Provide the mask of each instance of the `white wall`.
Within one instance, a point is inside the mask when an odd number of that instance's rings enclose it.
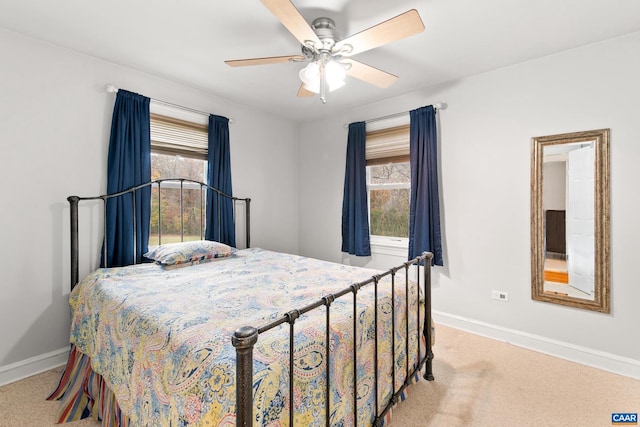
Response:
[[[300,171],[300,254],[340,262],[350,262],[382,268],[401,262],[403,258],[385,257],[372,260],[344,257],[340,252],[340,222],[347,133],[343,124],[409,110],[441,101],[448,103],[448,109],[438,112],[440,137],[441,207],[445,267],[435,269],[433,308],[451,323],[475,325],[489,335],[532,338],[541,346],[561,343],[567,350],[587,350],[592,358],[603,354],[610,360],[623,360],[640,378],[640,345],[638,341],[640,291],[635,258],[640,252],[640,224],[636,216],[640,206],[636,188],[640,178],[640,128],[637,124],[640,116],[640,33],[572,50],[446,84],[415,91],[403,96],[356,108],[348,112],[301,126]],[[530,300],[530,151],[531,137],[611,127],[611,178],[612,276],[611,283],[612,313],[603,314]],[[508,303],[490,299],[492,289],[509,292]]]
[[[106,158],[112,111],[115,95],[104,92],[106,82],[154,98],[233,118],[236,122],[230,126],[232,168],[234,195],[252,197],[252,246],[296,253],[298,249],[297,125],[281,118],[224,100],[191,88],[4,31],[0,29],[0,51],[2,55],[0,71],[0,139],[2,147],[0,228],[2,232],[0,280],[0,384],[12,380],[10,371],[19,372],[20,365],[26,363],[25,374],[32,373],[40,361],[68,346],[69,334],[69,312],[67,300],[69,291],[69,217],[66,197],[72,194],[83,196],[102,194],[106,191]]]
[[[554,161],[552,162],[543,162],[543,211],[550,210],[566,210],[566,204],[567,169],[565,161]]]

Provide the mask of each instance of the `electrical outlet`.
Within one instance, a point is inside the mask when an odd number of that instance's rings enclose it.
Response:
[[[495,299],[502,301],[508,302],[509,298],[508,297],[508,293],[506,292],[494,290],[492,290],[492,298]]]

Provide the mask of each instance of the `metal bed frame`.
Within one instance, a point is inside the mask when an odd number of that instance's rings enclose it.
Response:
[[[353,395],[354,427],[358,424],[358,381],[357,374],[358,356],[356,344],[358,292],[363,288],[373,286],[374,292],[374,305],[378,307],[378,283],[384,277],[391,276],[392,329],[395,329],[395,299],[396,273],[404,270],[405,304],[409,308],[409,268],[416,265],[416,298],[420,298],[421,283],[424,300],[424,323],[420,325],[420,303],[417,304],[418,327],[416,331],[409,331],[409,310],[406,310],[405,347],[405,382],[396,391],[396,363],[395,334],[391,332],[392,342],[391,346],[393,364],[392,381],[393,392],[381,411],[378,393],[378,374],[376,368],[374,388],[376,414],[372,425],[380,427],[388,413],[398,401],[404,391],[424,367],[423,379],[434,381],[432,369],[433,354],[432,348],[431,299],[431,269],[432,253],[426,252],[422,255],[361,282],[352,284],[336,293],[323,296],[315,302],[304,307],[291,310],[276,320],[261,326],[245,326],[238,328],[230,340],[236,349],[236,425],[244,427],[252,426],[254,404],[253,399],[253,348],[260,336],[285,323],[289,323],[289,348],[294,348],[295,321],[304,314],[324,307],[326,320],[325,341],[326,374],[325,399],[326,426],[330,427],[330,363],[331,357],[330,346],[331,304],[338,299],[350,295],[353,299]],[[103,220],[105,224],[107,200],[127,194],[132,194],[135,213],[135,195],[138,190],[155,185],[161,190],[163,182],[179,182],[182,238],[184,237],[183,210],[182,204],[184,184],[189,183],[200,186],[202,207],[204,203],[204,195],[207,190],[216,192],[218,200],[218,218],[220,218],[220,198],[232,199],[235,218],[236,202],[244,202],[246,218],[245,224],[246,248],[250,247],[250,198],[236,198],[201,182],[183,178],[156,180],[117,193],[92,197],[71,196],[66,199],[70,202],[71,242],[71,290],[77,285],[79,279],[78,206],[81,201],[102,200],[104,205]],[[294,427],[294,367],[295,351],[291,351],[289,357],[289,426]],[[374,331],[375,341],[373,366],[378,367],[378,309],[374,313]],[[409,361],[409,333],[416,333],[417,360]],[[425,343],[425,354],[421,354],[421,337]],[[107,250],[105,241],[102,250],[105,255]],[[201,236],[204,236],[204,225],[201,225]],[[160,216],[160,202],[157,209]],[[159,232],[161,240],[161,226]]]

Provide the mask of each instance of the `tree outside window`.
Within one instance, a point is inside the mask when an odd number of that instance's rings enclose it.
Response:
[[[404,238],[408,238],[409,231],[410,185],[410,162],[392,163],[380,165],[367,166],[367,173],[369,196],[370,229],[371,235]]]
[[[159,245],[160,241],[158,228],[161,217],[161,243],[174,243],[174,242],[199,240],[203,237],[202,233],[206,207],[205,192],[201,191],[200,186],[185,182],[183,188],[182,223],[181,218],[180,195],[180,183],[176,182],[162,182],[160,195],[157,186],[153,186],[151,201],[151,217],[149,246]],[[195,180],[201,182],[206,182],[207,162],[204,160],[191,158],[177,155],[162,154],[151,152],[152,180],[172,178],[182,178]],[[159,211],[158,206],[159,199],[161,204]],[[180,223],[184,224],[183,231]]]

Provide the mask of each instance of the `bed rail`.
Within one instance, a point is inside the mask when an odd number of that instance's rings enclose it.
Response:
[[[162,240],[161,188],[179,188],[180,220],[181,240],[184,241],[184,193],[185,187],[191,187],[200,191],[201,224],[200,229],[200,236],[204,240],[204,207],[206,203],[206,191],[212,191],[216,193],[217,201],[218,235],[220,234],[221,200],[233,200],[233,216],[236,217],[236,202],[245,203],[245,247],[250,248],[250,198],[240,198],[230,195],[203,182],[184,178],[170,178],[150,181],[117,193],[89,197],[69,196],[67,199],[70,205],[70,230],[71,240],[70,244],[71,258],[71,290],[75,287],[79,280],[79,242],[78,237],[79,219],[78,208],[81,201],[103,200],[102,219],[104,226],[103,233],[106,237],[106,218],[107,200],[128,194],[132,195],[134,210],[133,225],[134,229],[132,245],[136,246],[135,227],[136,222],[135,211],[136,192],[144,188],[157,186],[158,192],[158,228],[159,244]],[[103,237],[102,252],[105,261],[107,258],[107,241]]]
[[[326,364],[325,401],[326,426],[330,427],[330,356],[330,323],[331,305],[337,299],[351,294],[353,298],[353,328],[354,350],[353,355],[354,425],[357,427],[358,417],[357,391],[358,387],[358,379],[356,374],[358,355],[356,350],[357,312],[357,292],[366,286],[374,286],[375,309],[374,314],[374,334],[375,338],[374,359],[375,374],[374,391],[376,412],[373,426],[381,425],[387,414],[397,402],[400,396],[418,372],[425,366],[424,378],[429,381],[433,381],[432,363],[433,357],[432,347],[431,300],[431,261],[434,254],[426,252],[420,256],[359,283],[355,283],[339,292],[324,296],[315,302],[302,308],[292,310],[275,320],[260,327],[246,326],[239,328],[231,338],[236,351],[236,426],[251,427],[253,419],[253,348],[261,335],[285,323],[289,323],[289,400],[289,426],[294,427],[294,374],[293,370],[295,354],[294,347],[294,333],[296,320],[302,315],[323,306],[326,307],[325,352]],[[405,382],[396,391],[395,342],[395,333],[391,334],[393,355],[392,382],[393,392],[387,402],[382,402],[382,410],[378,401],[378,321],[377,317],[378,297],[378,283],[384,277],[391,275],[392,321],[392,330],[395,330],[395,303],[394,299],[396,273],[404,268],[406,308],[405,353],[406,351]],[[409,267],[416,264],[417,279],[416,286],[420,288],[420,266],[422,265],[422,280],[424,300],[424,324],[420,326],[420,303],[416,304],[418,310],[417,317],[418,331],[409,331]],[[409,354],[409,337],[411,333],[417,333],[417,361],[410,367]],[[421,355],[420,336],[425,338],[425,355]],[[420,298],[420,292],[416,292],[416,298]]]

